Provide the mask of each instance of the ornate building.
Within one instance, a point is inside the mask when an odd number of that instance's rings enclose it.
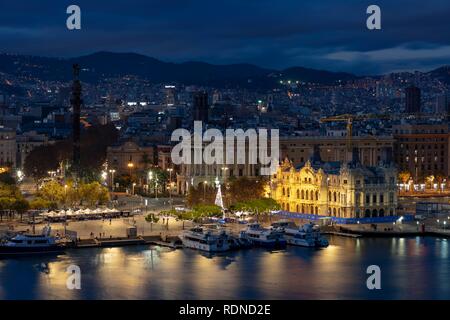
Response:
[[[156,163],[155,158],[155,147],[151,146],[141,146],[136,143],[132,141],[128,141],[120,145],[115,146],[111,146],[107,148],[107,161],[110,168],[116,170],[118,174],[134,174],[142,170],[149,165],[153,165]]]
[[[279,167],[276,173],[271,180],[272,197],[287,211],[345,218],[354,218],[392,216],[396,213],[397,202],[396,183],[397,171],[390,161],[382,162],[376,167],[368,167],[360,164],[358,151],[354,149],[352,161],[348,163],[334,162],[322,162],[317,147],[312,159],[296,168],[290,160],[285,160]]]

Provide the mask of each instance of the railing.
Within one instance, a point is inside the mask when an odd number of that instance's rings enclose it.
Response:
[[[374,217],[352,218],[343,218],[331,216],[327,216],[311,214],[301,213],[296,213],[285,211],[272,212],[272,214],[288,218],[295,218],[311,220],[319,220],[325,218],[331,218],[332,221],[338,224],[354,224],[361,223],[359,224],[380,223],[386,223],[395,222],[401,218],[403,222],[408,222],[414,220],[414,216],[410,214],[405,215],[401,216],[394,216]]]

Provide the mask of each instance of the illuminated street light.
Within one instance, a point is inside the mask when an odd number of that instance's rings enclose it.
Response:
[[[203,186],[204,192],[204,196],[203,199],[205,203],[206,201],[206,186],[208,182],[205,180]]]
[[[173,168],[168,168],[167,170],[169,173],[169,201],[172,207],[172,176]]]
[[[111,190],[114,191],[114,173],[117,171],[114,169],[110,169],[109,171],[111,174]]]
[[[22,170],[17,170],[17,178],[19,182],[23,180],[24,176],[24,174]]]

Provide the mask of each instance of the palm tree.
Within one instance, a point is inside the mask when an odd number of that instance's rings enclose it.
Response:
[[[429,188],[432,189],[433,185],[433,183],[435,179],[434,175],[431,175],[426,177],[426,181],[429,185]]]
[[[407,171],[403,171],[398,174],[398,176],[399,180],[405,185],[409,184],[409,179],[410,181],[411,176],[410,172]]]
[[[440,193],[441,190],[441,188],[442,182],[443,184],[446,178],[446,176],[442,173],[437,173],[436,178],[436,180],[438,184],[438,189]]]

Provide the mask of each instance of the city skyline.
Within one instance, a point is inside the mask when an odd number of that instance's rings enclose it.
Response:
[[[449,299],[450,175],[450,1],[439,0],[358,1],[233,0],[218,2],[199,0],[58,1],[30,1],[0,2],[0,300],[146,300],[153,312],[163,310],[165,315],[208,317],[275,315],[281,310],[273,300],[360,300]],[[174,299],[173,308],[160,305]]]

